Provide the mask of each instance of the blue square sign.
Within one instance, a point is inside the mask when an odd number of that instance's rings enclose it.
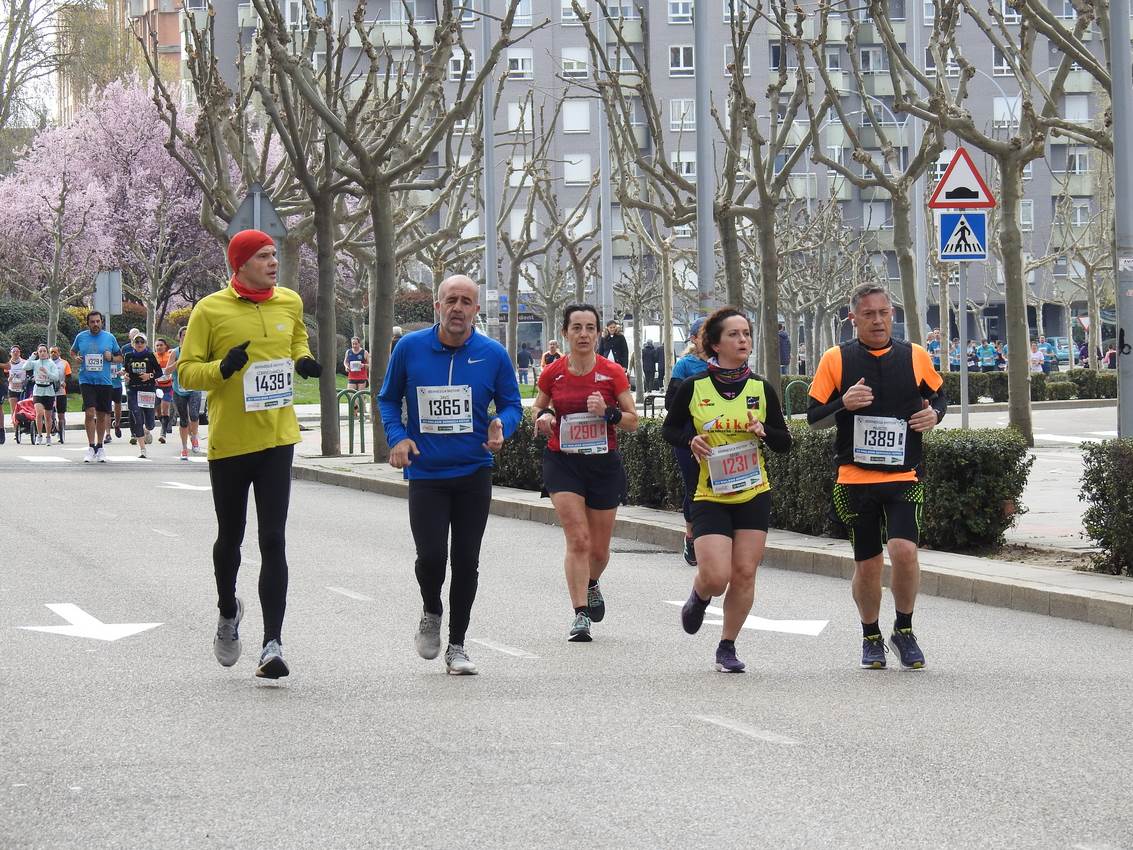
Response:
[[[987,215],[985,211],[967,210],[969,211],[941,212],[939,216],[939,256],[941,261],[981,261],[987,259]]]

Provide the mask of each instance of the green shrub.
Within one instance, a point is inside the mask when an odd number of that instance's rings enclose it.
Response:
[[[193,307],[191,304],[168,312],[165,317],[164,325],[175,335],[177,331],[188,323]]]
[[[1047,376],[1043,373],[1030,373],[1030,400],[1033,402],[1043,401],[1047,399]]]
[[[10,350],[13,343],[10,338],[5,333],[0,333],[0,364],[7,363],[10,359]]]
[[[803,375],[783,375],[782,379],[783,401],[784,411],[792,415],[804,413],[809,405],[809,388],[813,378]],[[791,387],[788,399],[787,392],[787,387]]]
[[[17,344],[20,348],[22,353],[25,358],[35,351],[37,346],[41,343],[46,343],[47,338],[46,327],[43,323],[25,323],[12,328],[5,334],[11,341],[7,348]],[[60,346],[61,352],[69,349],[71,341],[68,337],[61,333],[56,334],[56,344]]]
[[[1115,439],[1082,445],[1083,467],[1079,500],[1090,503],[1083,515],[1083,525],[1087,534],[1103,550],[1094,560],[1095,569],[1117,575],[1123,573],[1133,576],[1133,439]]]
[[[47,321],[47,307],[39,303],[10,299],[2,299],[0,303],[0,330],[7,332],[20,325],[37,323],[44,326]]]
[[[1050,400],[1067,400],[1072,398],[1076,392],[1077,388],[1075,384],[1069,381],[1051,381],[1046,384],[1046,397]]]
[[[980,373],[987,383],[987,390],[986,395],[991,398],[993,402],[1003,403],[1008,401],[1009,396],[1008,389],[1008,376],[1006,372]]]
[[[1098,372],[1087,368],[1075,368],[1063,373],[1066,379],[1074,383],[1077,389],[1075,395],[1080,399],[1092,399],[1097,397],[1097,380]]]
[[[1105,371],[1100,371],[1095,373],[1095,393],[1094,398],[1107,399],[1114,399],[1118,397],[1118,374],[1116,370],[1109,370]]]
[[[931,548],[953,551],[1001,543],[1004,531],[1013,524],[1013,516],[1005,511],[1005,503],[1011,502],[1016,512],[1023,511],[1019,503],[1033,460],[1022,437],[1014,430],[992,429],[942,429],[931,432],[925,439],[926,501],[922,539]]]
[[[971,371],[968,375],[969,403],[974,404],[978,403],[980,398],[989,395],[988,384],[988,374]],[[949,405],[960,405],[961,372],[948,372],[942,374],[944,381],[944,389]]]
[[[1021,438],[1014,431],[1013,430],[933,431],[925,439],[927,501],[922,541],[933,548],[954,551],[998,543],[1013,520],[1004,510],[1004,502],[1018,502],[1032,461]],[[774,527],[814,535],[838,533],[830,520],[831,491],[834,480],[833,446],[834,430],[814,431],[801,422],[792,422],[793,447],[787,456],[768,451],[766,462],[773,489],[771,522]],[[662,438],[660,421],[644,421],[634,434],[618,434],[627,474],[627,492],[630,504],[679,511],[684,489],[670,446]],[[497,457],[493,481],[500,485],[538,491],[542,484],[541,459],[545,440],[535,435],[528,408],[517,431]]]

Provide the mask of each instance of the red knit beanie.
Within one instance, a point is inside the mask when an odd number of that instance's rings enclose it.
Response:
[[[234,274],[253,256],[263,247],[275,245],[272,237],[262,231],[251,229],[238,232],[230,241],[227,248],[227,255],[229,266]]]

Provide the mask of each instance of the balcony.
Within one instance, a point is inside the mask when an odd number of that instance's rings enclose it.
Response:
[[[608,23],[610,29],[607,40],[612,43],[616,41],[615,30],[619,30],[623,39],[627,42],[633,44],[640,44],[644,42],[642,20],[635,18],[609,18]]]
[[[877,251],[891,251],[895,250],[894,237],[894,231],[891,228],[887,229],[873,229],[863,234],[863,242],[871,249]]]
[[[864,76],[865,89],[867,94],[878,96],[893,96],[894,92],[893,83],[888,71],[869,74]]]
[[[238,20],[238,25],[241,29],[250,28],[258,28],[259,24],[259,17],[254,7],[250,5],[242,5],[237,8]],[[200,15],[207,19],[207,11],[193,12],[194,15]],[[203,20],[199,17],[197,23],[199,27],[203,26]]]
[[[626,232],[619,234],[614,234],[612,240],[613,257],[623,259],[636,255],[641,256],[645,253],[645,249],[639,237],[631,233]]]
[[[1095,81],[1091,74],[1084,70],[1076,70],[1070,72],[1067,77],[1064,90],[1068,93],[1092,93],[1095,88]]]
[[[408,22],[392,21],[378,21],[376,22],[367,22],[363,25],[369,28],[369,40],[376,46],[402,47],[413,46],[413,41]],[[432,45],[436,22],[420,20],[414,22],[418,37],[424,45]],[[362,38],[356,29],[351,29],[348,36],[348,46],[358,48],[362,47]]]
[[[835,173],[828,173],[827,178],[828,196],[832,199],[844,201],[848,201],[852,198],[853,190],[853,184],[842,175]]]
[[[872,23],[863,23],[859,25],[858,36],[859,45],[882,44],[883,42],[876,25]],[[906,43],[906,36],[907,30],[905,21],[889,21],[895,38],[898,43],[902,44]]]
[[[1056,197],[1062,194],[1064,190],[1069,196],[1082,197],[1092,196],[1095,191],[1095,182],[1092,173],[1065,173],[1052,175],[1051,195]]]
[[[650,140],[649,132],[647,127],[643,125],[635,125],[632,129],[635,140],[638,148],[643,150],[648,148]]]
[[[840,17],[830,17],[827,23],[827,44],[844,43],[848,29],[848,25],[845,19]],[[814,40],[820,36],[820,21],[815,17],[809,17],[803,24],[803,38],[807,40]]]
[[[790,192],[792,196],[798,199],[817,199],[818,195],[817,188],[817,175],[812,173],[808,174],[790,174],[789,181]]]
[[[860,197],[862,201],[883,201],[890,200],[892,196],[889,191],[882,187],[867,187],[860,190]]]

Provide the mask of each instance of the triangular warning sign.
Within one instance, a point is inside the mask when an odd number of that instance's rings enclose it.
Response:
[[[977,255],[986,255],[986,249],[983,243],[986,237],[986,220],[981,212],[981,221],[977,222],[975,228],[967,215],[960,214],[946,238],[941,254],[942,258],[953,258]]]
[[[965,148],[958,148],[931,197],[928,206],[933,209],[987,209],[996,207],[996,201]]]

